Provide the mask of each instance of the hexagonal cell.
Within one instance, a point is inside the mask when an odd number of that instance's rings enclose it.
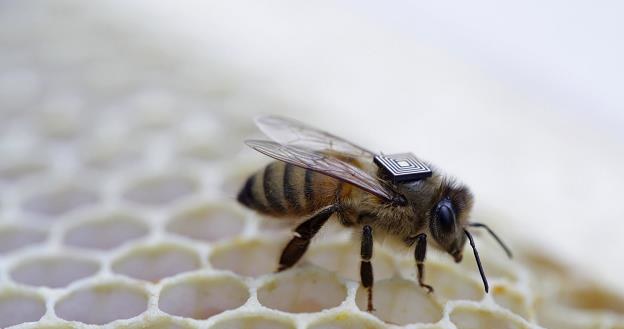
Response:
[[[0,73],[0,98],[2,101],[2,107],[4,112],[21,111],[26,111],[28,105],[32,104],[33,100],[37,99],[41,91],[43,83],[40,74],[33,68],[17,67]]]
[[[241,275],[254,277],[274,272],[277,268],[280,255],[282,250],[286,244],[288,239],[285,237],[276,238],[273,237],[265,239],[254,239],[244,240],[238,239],[224,245],[215,248],[209,257],[209,261],[215,268],[229,270]]]
[[[23,203],[23,207],[26,211],[44,216],[53,217],[62,215],[70,211],[90,205],[95,204],[98,200],[98,195],[90,190],[76,186],[66,186],[59,189],[36,195],[29,198]]]
[[[306,254],[305,257],[309,262],[337,273],[345,278],[360,282],[360,246],[352,241],[341,241],[336,242],[313,244],[310,249]],[[384,248],[374,248],[372,262],[375,279],[380,280],[392,277],[396,272],[393,259]]]
[[[109,56],[91,59],[81,72],[80,76],[81,80],[79,83],[91,93],[92,98],[113,99],[117,100],[130,93],[134,92],[134,87],[132,84],[135,78],[132,73],[134,68],[128,67],[127,63],[123,63]],[[117,72],[125,72],[125,74],[120,74]],[[127,121],[126,115],[122,115]]]
[[[45,301],[41,298],[37,296],[23,293],[21,292],[5,291],[0,293],[0,328],[5,328],[11,326],[29,322],[33,322],[38,321],[42,318],[46,311]]]
[[[206,141],[200,142],[194,142],[190,145],[186,147],[180,152],[182,156],[192,159],[204,161],[212,161],[217,160],[222,157],[227,153],[227,149],[224,149],[224,146],[213,143]]]
[[[129,252],[113,262],[112,267],[113,271],[133,278],[155,282],[167,277],[173,276],[180,273],[197,269],[202,265],[199,256],[192,250],[180,246],[169,244],[163,244],[155,246],[139,247],[133,249]]]
[[[430,295],[415,282],[397,278],[374,282],[373,291],[373,305],[375,309],[372,313],[387,323],[402,325],[413,323],[433,323],[439,321],[442,317],[442,307],[438,305],[431,295]],[[361,286],[356,295],[356,305],[362,310],[366,311],[367,307],[367,291]]]
[[[87,166],[95,169],[104,170],[109,170],[121,167],[128,164],[137,163],[140,159],[140,152],[130,148],[127,144],[99,142],[88,146],[81,157]]]
[[[179,127],[179,135],[176,141],[181,147],[179,151],[180,155],[187,158],[203,161],[211,161],[219,159],[226,153],[232,155],[235,153],[230,146],[235,143],[237,147],[241,147],[238,135],[235,139],[232,135],[232,129],[215,111],[203,111],[189,115]]]
[[[119,282],[110,282],[82,288],[72,292],[58,301],[55,306],[55,312],[60,318],[70,321],[78,321],[87,324],[103,325],[121,319],[127,319],[132,318],[146,311],[147,310],[148,294],[140,288]]]
[[[220,321],[209,328],[213,329],[292,329],[296,328],[296,324],[292,320],[284,319],[274,314],[246,314],[242,315],[237,315],[232,318]]]
[[[452,263],[440,263],[432,261],[425,261],[425,282],[434,288],[434,294],[440,301],[457,300],[469,300],[480,301],[484,296],[484,289],[480,282],[474,280],[466,274],[457,272],[462,269],[456,264]],[[413,260],[406,260],[401,263],[402,268],[408,268],[408,270],[403,270],[405,277],[410,278],[416,278],[416,266]]]
[[[46,240],[46,233],[42,231],[30,228],[6,226],[7,227],[0,227],[0,255],[28,246],[37,244]]]
[[[76,327],[69,324],[57,323],[47,323],[47,321],[39,321],[42,323],[38,323],[31,327],[30,326],[27,328],[38,329],[75,329]]]
[[[549,300],[540,300],[536,305],[536,310],[538,322],[541,327],[546,328],[586,329],[618,328],[616,326],[605,326],[603,314],[588,312],[584,312],[563,307],[557,304],[557,301]]]
[[[94,261],[85,259],[74,258],[67,256],[58,255],[58,256],[37,257],[25,260],[21,262],[10,271],[11,278],[17,282],[28,285],[35,286],[41,286],[53,288],[59,288],[64,287],[75,281],[92,276],[97,273],[100,267],[98,263]]]
[[[37,162],[24,162],[5,167],[0,169],[0,182],[7,183],[13,183],[32,175],[34,175],[42,172],[47,168],[44,164]]]
[[[528,320],[530,312],[529,308],[528,303],[523,295],[518,291],[508,286],[504,285],[495,285],[492,290],[492,295],[498,305],[502,306],[523,317]]]
[[[270,278],[263,286],[259,288],[257,293],[259,302],[263,305],[270,308],[292,313],[303,313],[318,312],[338,306],[346,299],[346,288],[336,275],[330,272],[315,268],[307,267],[306,268],[294,269],[282,272]]]
[[[383,323],[357,315],[351,312],[342,312],[340,313],[327,316],[315,321],[306,328],[311,329],[349,329],[353,328],[368,329],[381,329],[387,327]]]
[[[475,306],[458,306],[451,311],[450,317],[451,321],[455,324],[458,329],[470,329],[493,328],[522,329],[529,329],[530,327],[525,323],[517,319],[510,315],[486,309],[479,308]]]
[[[239,212],[230,207],[214,204],[209,205],[205,205],[188,209],[175,216],[166,226],[167,231],[194,239],[205,241],[213,241],[231,237],[239,234],[243,231],[245,224],[244,216]]]
[[[151,177],[137,183],[130,187],[122,196],[126,199],[141,204],[154,206],[161,205],[166,205],[191,194],[198,190],[199,186],[198,182],[188,177],[179,175],[165,175],[167,176]]]
[[[111,249],[119,246],[127,242],[148,235],[149,229],[146,224],[137,219],[127,215],[121,214],[112,214],[90,221],[82,222],[66,231],[63,240],[66,245],[90,249]]]
[[[81,123],[85,123],[84,116],[84,100],[78,95],[65,92],[57,92],[42,99],[41,109],[37,113],[37,131],[42,134],[45,138],[60,139],[66,139],[77,135],[81,127]]]
[[[559,261],[554,256],[550,255],[542,249],[533,248],[529,247],[525,247],[518,256],[517,259],[521,261],[525,267],[530,268],[535,273],[554,276],[566,276],[570,269]]]
[[[234,277],[224,276],[216,276],[214,277],[193,275],[180,280],[166,284],[161,291],[158,306],[162,311],[172,315],[196,319],[207,319],[215,315],[225,311],[235,309],[243,305],[249,298],[249,289],[244,283]]]
[[[117,326],[117,328],[124,329],[194,329],[198,327],[196,327],[184,322],[185,321],[175,320],[169,317],[163,317],[155,318],[149,317],[148,319],[143,321],[135,322],[126,326]]]
[[[141,90],[133,95],[133,97],[130,102],[131,109],[137,114],[137,117],[140,125],[149,128],[162,128],[171,124],[177,118],[176,113],[178,109],[176,109],[177,98],[169,90],[163,89],[147,89],[145,90]]]
[[[570,282],[562,292],[558,298],[560,303],[568,307],[580,310],[589,311],[596,311],[612,313],[620,315],[624,315],[624,298],[618,295],[614,292],[606,288],[597,284],[577,282]]]

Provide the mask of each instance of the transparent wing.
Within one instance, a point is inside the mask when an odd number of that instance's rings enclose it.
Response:
[[[253,140],[247,140],[246,144],[258,151],[275,159],[324,174],[356,186],[370,193],[387,200],[392,200],[394,196],[393,191],[387,188],[378,180],[359,168],[353,165],[326,154],[316,151],[293,145],[284,145],[269,141]]]
[[[255,119],[255,123],[264,134],[273,140],[283,145],[301,146],[316,151],[331,150],[353,156],[360,157],[374,157],[375,153],[339,137],[321,130],[314,128],[295,120],[277,116],[267,115],[269,116],[260,116]]]

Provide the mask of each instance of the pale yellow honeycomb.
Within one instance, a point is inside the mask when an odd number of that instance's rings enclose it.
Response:
[[[437,291],[429,296],[414,282],[415,270],[411,257],[375,246],[375,313],[364,312],[365,295],[358,283],[358,245],[336,225],[326,226],[299,267],[274,275],[278,254],[290,235],[284,222],[263,219],[235,204],[234,196],[243,178],[267,160],[244,149],[242,139],[253,134],[250,113],[275,102],[238,83],[239,76],[230,75],[216,62],[197,71],[163,41],[83,2],[31,3],[5,0],[0,6],[0,327],[29,328],[217,328],[276,329],[383,328],[624,328],[624,299],[601,286],[570,274],[569,268],[557,264],[539,252],[520,252],[517,260],[508,261],[489,239],[476,236],[493,290],[485,295],[470,250],[459,266],[443,255],[432,253],[427,261],[426,279]]]

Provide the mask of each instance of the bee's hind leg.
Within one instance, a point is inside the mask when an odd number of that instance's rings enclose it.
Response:
[[[367,311],[370,312],[374,311],[372,296],[373,298],[373,290],[372,292],[374,282],[373,271],[371,260],[373,253],[373,244],[372,229],[369,225],[365,225],[363,228],[361,243],[361,255],[360,274],[362,286],[367,289]]]
[[[321,210],[312,217],[299,225],[294,232],[295,236],[290,241],[283,250],[279,261],[278,272],[285,270],[296,264],[306,251],[310,243],[310,241],[326,222],[332,214],[336,211],[338,207],[334,205],[332,205]]]
[[[416,240],[415,254],[415,258],[417,267],[417,273],[419,285],[424,288],[428,290],[429,294],[433,292],[433,287],[424,283],[424,261],[426,257],[427,242],[427,238],[426,234],[422,233],[417,235],[414,239]]]

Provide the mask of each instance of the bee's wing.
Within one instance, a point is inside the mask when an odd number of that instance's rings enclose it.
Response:
[[[249,140],[245,143],[257,151],[276,159],[300,167],[321,173],[351,184],[379,197],[383,198],[387,200],[392,200],[395,194],[393,191],[385,187],[383,183],[358,167],[326,154],[299,146],[293,145],[284,145],[269,141],[253,140]]]
[[[266,135],[273,140],[283,145],[302,146],[310,150],[320,151],[327,150],[331,150],[357,157],[368,157],[373,158],[375,153],[337,136],[307,125],[295,120],[278,116],[268,115],[256,117],[255,122],[259,129]]]

